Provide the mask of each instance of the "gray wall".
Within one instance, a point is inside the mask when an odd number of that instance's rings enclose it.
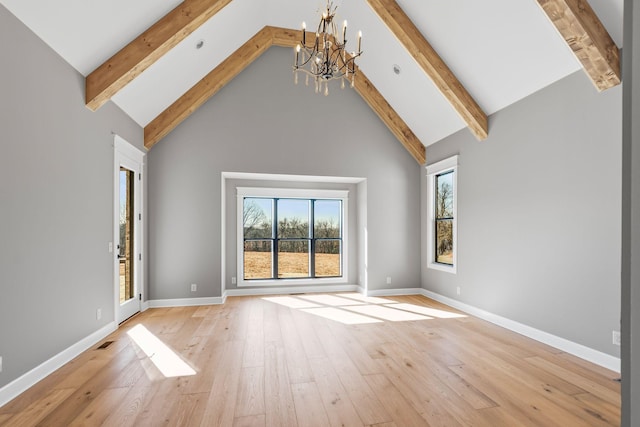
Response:
[[[113,257],[108,252],[108,242],[113,240],[113,131],[141,147],[143,130],[111,103],[94,113],[84,107],[84,78],[65,62],[4,8],[0,5],[0,56],[3,60],[0,75],[0,249],[0,354],[3,358],[3,370],[0,374],[0,388],[113,320]],[[102,308],[102,320],[96,321],[96,308]]]
[[[487,141],[477,142],[466,129],[427,148],[428,164],[459,153],[458,202],[458,258],[457,275],[426,268],[426,249],[422,251],[423,257],[422,284],[426,289],[566,339],[615,356],[619,356],[619,347],[612,345],[612,331],[620,329],[621,131],[621,86],[599,94],[583,72],[578,72],[493,115],[490,119],[490,132]],[[426,187],[423,193],[423,215],[426,214]],[[461,287],[461,296],[456,296],[456,287]]]
[[[273,47],[150,151],[148,155],[149,182],[150,298],[155,299],[221,296],[221,171],[350,177],[367,178],[369,289],[420,287],[419,185],[420,167],[354,90],[334,88],[329,96],[316,95],[311,87],[295,86],[290,72],[292,50]],[[235,225],[226,230],[227,238],[235,238]],[[188,290],[191,283],[198,283],[198,293]],[[386,276],[392,276],[392,286],[386,285]],[[227,278],[236,275],[235,271],[226,271]]]
[[[623,102],[623,181],[622,194],[623,198],[622,211],[622,382],[622,425],[627,427],[640,425],[640,357],[640,340],[637,336],[640,332],[640,261],[640,80],[640,5],[637,1],[625,0],[625,6],[623,66],[624,93]]]

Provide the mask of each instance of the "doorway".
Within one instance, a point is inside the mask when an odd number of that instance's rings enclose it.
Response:
[[[115,153],[114,186],[115,190],[114,207],[115,275],[115,304],[116,322],[121,323],[141,310],[142,294],[142,203],[142,168],[144,153],[139,150],[118,136],[115,136],[114,145]]]

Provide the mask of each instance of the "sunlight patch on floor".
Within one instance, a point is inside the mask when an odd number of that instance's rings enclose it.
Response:
[[[302,309],[301,311],[312,314],[349,325],[360,324],[381,323],[384,321],[366,316],[361,315],[337,308],[329,307],[324,308]]]
[[[345,309],[365,315],[383,319],[390,321],[405,321],[428,320],[433,318],[418,314],[400,310],[393,309],[386,306],[376,305],[366,305],[364,306],[357,306],[345,307]]]
[[[465,315],[451,312],[412,304],[404,303],[395,303],[384,306],[388,307],[421,314],[435,318],[463,318],[468,317]]]
[[[127,332],[127,333],[138,347],[142,350],[158,369],[166,378],[184,376],[191,376],[196,374],[195,370],[192,368],[177,354],[144,326],[139,324]]]
[[[374,323],[380,323],[384,321],[400,322],[407,321],[434,320],[434,318],[445,319],[463,318],[468,316],[454,312],[406,303],[399,303],[391,299],[365,296],[358,293],[340,293],[336,295],[326,294],[310,294],[270,297],[262,297],[263,300],[275,303],[345,324],[350,325]]]
[[[360,305],[364,304],[363,302],[338,296],[322,294],[315,295],[305,295],[300,297],[300,298],[311,301],[328,306],[335,306],[335,307],[351,305]]]
[[[367,296],[357,293],[342,293],[338,296],[344,297],[355,300],[370,304],[389,304],[396,302],[393,300],[377,297],[371,297]]]
[[[265,297],[261,299],[272,302],[289,307],[290,308],[296,309],[311,308],[320,307],[319,305],[306,300],[294,297],[286,296],[280,296],[276,297]]]

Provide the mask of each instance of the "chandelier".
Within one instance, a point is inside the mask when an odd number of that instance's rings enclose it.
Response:
[[[308,86],[310,78],[314,80],[316,94],[323,90],[325,97],[329,92],[328,83],[332,80],[341,80],[341,87],[345,88],[345,80],[353,87],[355,82],[356,66],[355,61],[362,53],[361,48],[362,32],[358,32],[357,50],[350,53],[346,51],[347,37],[347,20],[343,22],[342,31],[340,35],[334,20],[337,8],[332,1],[327,0],[326,8],[323,12],[315,34],[315,39],[307,45],[306,26],[305,22],[302,23],[302,40],[295,48],[295,62],[293,68],[295,85],[298,83],[298,73],[302,70],[306,75],[306,82]]]

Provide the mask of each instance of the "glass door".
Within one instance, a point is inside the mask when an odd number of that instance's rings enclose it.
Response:
[[[117,245],[118,252],[119,292],[119,301],[121,305],[135,297],[133,256],[134,252],[134,220],[133,216],[134,208],[134,172],[122,166],[120,167],[119,182],[119,241]]]
[[[115,192],[114,209],[115,219],[114,223],[115,253],[116,321],[121,323],[141,310],[142,288],[142,228],[141,201],[143,200],[141,192],[143,153],[122,139],[116,136],[115,143]]]

